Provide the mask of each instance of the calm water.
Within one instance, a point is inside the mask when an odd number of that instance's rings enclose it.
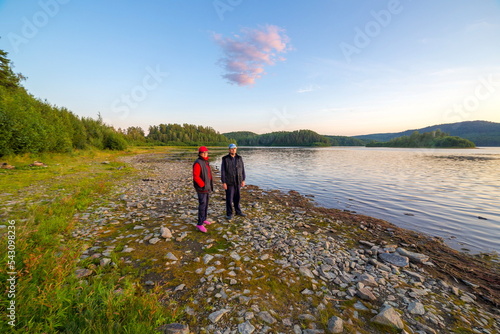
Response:
[[[247,174],[247,182],[265,189],[296,190],[305,195],[313,195],[318,205],[331,208],[344,209],[386,220],[398,226],[444,238],[449,245],[458,250],[469,250],[473,253],[495,251],[500,253],[500,148],[485,148],[466,150],[399,149],[352,147],[329,147],[325,148],[240,148],[238,153],[244,157]]]

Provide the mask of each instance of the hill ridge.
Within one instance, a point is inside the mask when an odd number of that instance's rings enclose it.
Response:
[[[418,129],[413,129],[392,133],[377,133],[365,135],[361,135],[353,136],[353,138],[357,138],[365,141],[369,141],[373,140],[378,141],[388,141],[394,138],[411,135],[413,132],[417,131],[421,133],[433,131],[438,129],[452,136],[458,136],[473,141],[478,146],[500,146],[500,123],[490,122],[492,121],[477,120],[473,121],[467,121],[452,123],[447,123],[434,125]]]

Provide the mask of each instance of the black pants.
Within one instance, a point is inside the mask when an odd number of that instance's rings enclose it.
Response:
[[[240,186],[235,186],[227,185],[226,196],[226,212],[229,217],[233,214],[233,207],[232,209],[233,203],[236,213],[237,214],[241,214],[240,201]]]
[[[199,203],[198,210],[198,221],[197,225],[202,225],[205,220],[207,220],[208,207],[209,199],[209,193],[202,193],[198,192],[198,199]]]

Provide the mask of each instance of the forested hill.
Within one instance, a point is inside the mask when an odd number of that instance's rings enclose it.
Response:
[[[450,136],[446,133],[438,129],[438,130],[421,134],[417,131],[413,132],[410,136],[403,136],[391,139],[387,142],[371,142],[366,144],[366,147],[388,147],[411,148],[476,148],[475,144],[470,140],[455,136]]]
[[[364,143],[360,140],[355,138],[343,136],[324,136],[310,130],[299,130],[290,132],[286,131],[273,132],[260,135],[252,132],[246,131],[224,133],[225,137],[233,138],[242,146],[364,146]]]
[[[243,132],[237,132],[225,133],[224,135],[235,139],[240,146],[330,146],[331,142],[326,137],[322,136],[311,130],[298,130],[293,132],[283,131],[273,132],[260,135],[250,132],[245,131]]]
[[[474,142],[476,146],[500,146],[500,123],[485,121],[465,121],[463,122],[436,125],[414,130],[409,130],[397,133],[384,133],[356,136],[353,137],[366,141],[370,141],[387,142],[395,138],[405,136],[410,136],[416,131],[423,133],[439,130],[447,133],[451,136],[457,136]]]
[[[176,146],[188,145],[197,146],[203,145],[218,146],[225,146],[234,141],[231,137],[227,137],[214,130],[213,128],[188,124],[161,124],[157,126],[149,126],[149,133],[145,138],[153,142]]]

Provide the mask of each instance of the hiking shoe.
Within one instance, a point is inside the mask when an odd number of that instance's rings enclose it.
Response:
[[[226,217],[224,217],[228,220],[231,220],[232,219],[232,215],[226,215]]]
[[[197,225],[197,229],[201,232],[206,233],[207,231],[206,227],[203,225]]]
[[[211,222],[207,220],[206,220],[202,223],[205,225],[209,225],[213,223],[214,222]]]

